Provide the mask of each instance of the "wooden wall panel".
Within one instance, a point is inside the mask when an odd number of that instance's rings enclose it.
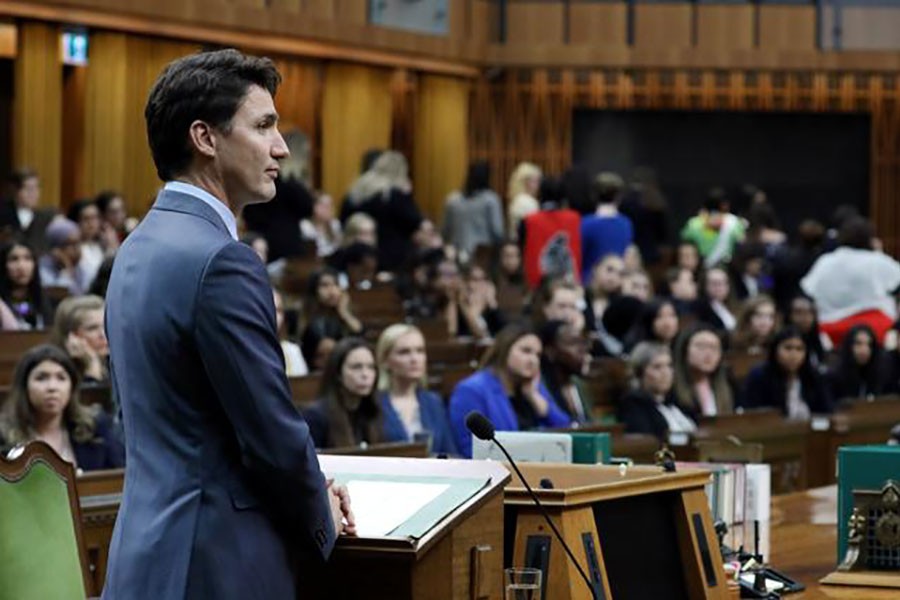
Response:
[[[570,44],[575,45],[584,44],[606,46],[615,46],[623,48],[627,46],[627,9],[625,3],[581,2],[571,4],[569,25],[570,31]]]
[[[87,80],[87,67],[67,67],[64,69],[63,102],[64,110],[62,116],[62,155],[64,159],[61,166],[61,209],[67,209],[73,201],[92,195],[86,188],[84,163],[85,107]]]
[[[15,58],[17,51],[17,29],[14,23],[6,23],[0,22],[0,58]]]
[[[716,5],[698,4],[697,9],[697,47],[718,52],[725,52],[751,49],[754,44],[754,7],[749,5]]]
[[[760,13],[759,27],[760,31],[760,47],[767,50],[814,51],[817,46],[816,15],[814,6],[776,6],[764,4],[759,7]]]
[[[367,24],[369,20],[368,18],[369,0],[335,0],[338,4],[338,9],[337,13],[341,21],[344,22],[362,26]]]
[[[677,50],[690,47],[692,43],[692,21],[691,6],[687,4],[637,4],[635,8],[634,43],[636,47],[662,51],[669,50]]]
[[[388,70],[350,64],[330,63],[326,68],[323,92],[321,133],[322,143],[322,188],[339,201],[359,174],[360,158],[365,151],[373,147],[388,148],[391,140],[392,112],[390,84],[390,74]]]
[[[417,203],[424,213],[437,222],[443,211],[444,200],[449,192],[462,186],[467,168],[467,139],[469,103],[469,82],[456,78],[426,75],[420,79],[418,89],[418,105],[416,110],[415,149],[413,181]]]
[[[842,50],[895,51],[900,49],[900,8],[893,6],[878,7],[874,6],[844,6],[841,11],[841,46]]]
[[[506,42],[510,44],[553,45],[562,44],[564,39],[564,9],[562,3],[544,2],[529,0],[509,0],[507,4]]]
[[[130,213],[143,214],[151,205],[162,182],[158,179],[146,139],[146,129],[143,112],[149,90],[164,66],[173,60],[200,50],[195,45],[110,32],[96,32],[91,39],[91,58],[87,78],[84,159],[86,193],[94,194],[104,189],[113,189],[122,192]]]
[[[30,167],[36,169],[40,175],[42,188],[41,203],[46,206],[59,206],[60,200],[62,129],[62,66],[60,58],[60,31],[55,25],[33,22],[28,22],[21,25],[19,33],[19,45],[14,74],[13,162],[15,167]]]
[[[319,139],[321,112],[323,67],[319,62],[295,58],[278,58],[274,60],[282,76],[282,83],[275,97],[275,105],[280,117],[279,127],[283,134],[293,129],[298,129],[306,135],[310,142],[310,164],[313,185],[317,185],[321,152]]]
[[[499,12],[498,5],[490,0],[473,0],[471,19],[471,41],[477,44],[483,44],[497,41],[499,32],[498,21],[498,16]]]

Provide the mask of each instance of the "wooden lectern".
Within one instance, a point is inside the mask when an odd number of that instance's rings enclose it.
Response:
[[[299,589],[303,600],[336,600],[364,598],[368,600],[467,600],[500,599],[503,595],[503,488],[509,479],[509,472],[498,462],[359,456],[319,455],[320,466],[326,474],[358,475],[365,478],[380,476],[385,479],[422,476],[445,479],[483,479],[488,484],[450,511],[421,537],[393,536],[374,538],[340,538],[328,563],[323,566],[301,565]],[[99,596],[102,590],[113,526],[121,497],[123,471],[90,473],[78,481],[84,536],[93,573],[92,594]]]
[[[503,597],[503,487],[509,480],[509,472],[499,463],[483,461],[394,458],[322,455],[319,459],[323,471],[328,475],[340,473],[390,477],[422,476],[465,479],[478,478],[491,479],[485,487],[448,514],[422,537],[341,538],[327,566],[312,577],[304,577],[300,598],[327,600],[364,598],[368,600],[466,600],[499,599]]]
[[[639,598],[664,598],[668,600],[729,599],[728,586],[704,488],[710,477],[708,472],[698,469],[665,474],[660,467],[636,466],[623,471],[613,466],[525,463],[520,468],[593,584],[598,598],[605,600],[627,600]],[[591,600],[590,591],[547,525],[517,476],[505,489],[506,554],[508,566],[541,568],[544,573],[542,600]],[[553,489],[541,489],[542,480]]]

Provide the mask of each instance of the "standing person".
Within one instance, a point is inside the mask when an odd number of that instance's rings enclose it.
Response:
[[[540,209],[540,205],[537,198],[542,178],[542,173],[539,167],[531,163],[521,162],[516,168],[510,178],[508,186],[508,220],[507,225],[510,238],[517,239],[521,222],[524,218]]]
[[[487,161],[480,161],[470,164],[463,189],[453,193],[447,198],[442,226],[442,235],[446,242],[454,247],[467,259],[471,258],[479,245],[494,246],[503,241],[503,218],[499,197],[490,187],[490,171]]]
[[[736,245],[744,239],[745,229],[743,222],[736,216],[730,212],[730,207],[723,190],[714,187],[709,193],[707,198],[698,214],[687,222],[681,233],[681,239],[692,242],[697,246],[707,268],[730,262]]]
[[[328,558],[338,533],[356,531],[346,489],[328,484],[321,473],[308,427],[293,406],[277,335],[273,297],[264,266],[251,248],[237,240],[236,217],[246,205],[272,199],[280,162],[289,152],[279,132],[272,97],[281,78],[272,62],[230,49],[192,55],[169,63],[152,87],[145,111],[148,137],[157,173],[166,183],[150,212],[119,250],[108,289],[106,323],[110,348],[112,381],[122,408],[128,465],[122,502],[113,536],[104,599],[213,598],[295,598],[294,549]]]
[[[386,151],[379,155],[370,169],[354,183],[341,209],[341,221],[346,223],[353,214],[360,212],[368,214],[377,224],[377,245],[379,256],[379,271],[395,271],[412,255],[414,247],[413,238],[416,232],[427,226],[414,200],[412,185],[408,176],[408,162],[400,152]]]
[[[33,250],[38,255],[42,254],[49,248],[44,234],[55,214],[53,210],[39,208],[41,190],[39,177],[36,171],[26,168],[14,171],[9,179],[9,186],[12,191],[12,201],[3,203],[0,207],[0,236],[8,236],[25,244]]]
[[[873,249],[873,231],[871,223],[863,217],[853,217],[845,221],[840,230],[839,239],[840,247],[819,257],[808,274],[801,281],[801,287],[816,303],[822,331],[829,336],[835,346],[839,346],[847,332],[856,324],[865,324],[871,327],[880,343],[897,318],[897,308],[893,295],[900,285],[900,263],[883,253]]]
[[[600,173],[594,182],[593,195],[595,206],[594,214],[582,218],[580,229],[582,244],[582,281],[588,282],[594,267],[606,255],[613,254],[622,257],[634,240],[634,231],[630,219],[619,212],[618,206],[621,192],[624,186],[622,178],[614,173]]]

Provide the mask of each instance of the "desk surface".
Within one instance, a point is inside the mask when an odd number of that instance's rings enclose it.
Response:
[[[773,498],[771,529],[768,533],[769,539],[762,542],[763,550],[767,545],[773,549],[768,558],[774,567],[789,576],[799,580],[807,586],[807,590],[800,594],[788,595],[786,599],[805,600],[823,598],[827,599],[878,600],[884,598],[900,599],[900,589],[864,588],[820,585],[817,581],[833,570],[836,563],[837,511],[837,490],[835,485],[779,496]]]

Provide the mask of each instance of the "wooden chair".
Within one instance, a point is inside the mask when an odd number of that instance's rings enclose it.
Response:
[[[50,332],[45,330],[37,330],[35,331],[8,331],[0,333],[0,386],[8,386],[12,381],[12,377],[15,367],[23,354],[32,348],[50,341]]]
[[[466,366],[473,367],[477,361],[480,353],[479,350],[473,343],[453,340],[432,342],[427,336],[426,338],[428,361],[431,366],[438,368],[453,366]]]
[[[294,257],[287,259],[279,283],[281,290],[286,294],[294,296],[303,296],[307,290],[307,283],[309,276],[324,263],[314,255],[310,257]]]
[[[374,444],[366,446],[354,446],[330,449],[319,451],[323,454],[369,456],[392,457],[419,458],[428,458],[428,444],[425,442],[415,442],[411,443],[403,442],[392,442],[388,443]]]
[[[288,378],[294,405],[300,408],[307,408],[314,403],[318,395],[321,384],[321,373],[313,373],[305,376]]]
[[[0,578],[3,598],[81,598],[96,592],[92,586],[81,533],[81,514],[77,496],[74,470],[71,464],[63,460],[44,442],[29,443],[15,459],[0,458]]]
[[[751,370],[756,366],[765,361],[765,356],[760,354],[753,354],[745,352],[733,351],[726,354],[726,364],[737,381],[742,386]]]
[[[619,398],[623,396],[627,389],[630,376],[630,369],[627,363],[621,359],[609,357],[600,357],[592,360],[589,373],[584,380],[584,389],[590,398],[592,417],[596,420],[606,419],[615,414],[615,405]]]

